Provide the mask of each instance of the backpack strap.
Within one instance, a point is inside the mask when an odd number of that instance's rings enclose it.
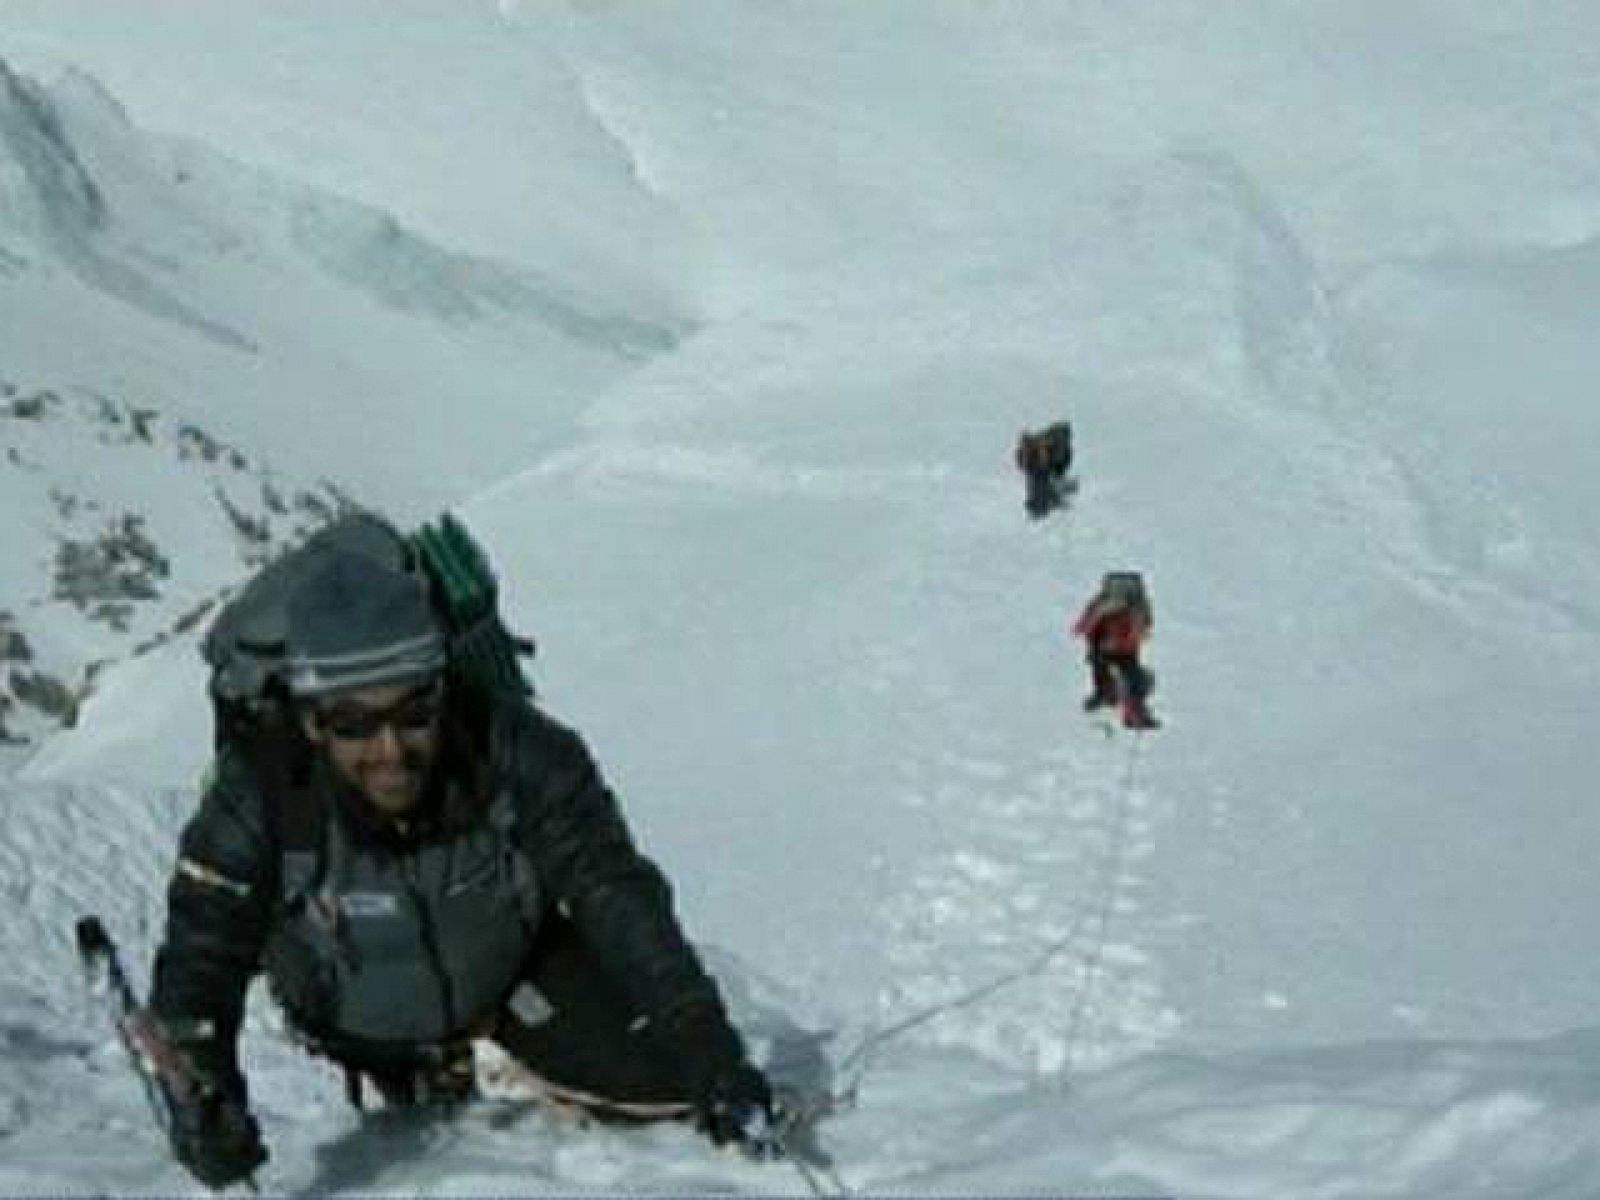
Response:
[[[324,805],[312,782],[312,752],[298,726],[298,719],[285,698],[271,705],[246,754],[257,786],[262,790],[268,831],[277,852],[280,871],[280,900],[290,904],[307,896],[323,874],[327,852],[327,819]]]
[[[268,798],[268,811],[280,864],[280,898],[285,905],[291,907],[308,897],[323,876],[327,854],[327,823],[322,805],[311,787],[300,786],[285,789]]]

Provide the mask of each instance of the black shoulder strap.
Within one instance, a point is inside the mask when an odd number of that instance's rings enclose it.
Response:
[[[287,898],[306,890],[322,872],[327,832],[324,805],[312,778],[312,750],[299,729],[297,718],[287,704],[270,705],[248,746],[247,755],[258,787],[262,789],[269,829],[280,865],[282,895]]]
[[[286,788],[271,796],[268,803],[278,855],[280,900],[291,908],[312,893],[327,869],[327,823],[322,803],[315,789],[305,785]]]
[[[303,785],[288,788],[273,796],[270,803],[270,810],[273,815],[274,835],[281,856],[295,853],[320,855],[324,843],[325,827],[323,808],[312,788]]]

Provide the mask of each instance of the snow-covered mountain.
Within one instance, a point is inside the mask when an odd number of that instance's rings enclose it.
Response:
[[[83,387],[203,425],[222,440],[242,440],[306,477],[361,475],[371,502],[431,506],[524,463],[574,412],[577,398],[675,344],[693,322],[685,311],[620,301],[531,268],[446,249],[409,231],[394,215],[226,158],[219,149],[139,130],[101,87],[78,71],[43,85],[9,68],[0,76],[0,242],[11,375],[33,387]],[[462,410],[496,435],[481,442],[452,436]],[[354,327],[378,340],[356,344],[338,331]]]
[[[104,910],[143,971],[160,929],[163,878],[207,748],[202,683],[186,613],[240,577],[261,519],[278,539],[345,496],[414,520],[452,506],[494,554],[511,624],[538,634],[541,697],[586,733],[759,1048],[773,1053],[813,1032],[859,1103],[824,1126],[843,1187],[860,1192],[1590,1198],[1600,1187],[1600,1096],[1587,917],[1600,897],[1592,782],[1600,635],[1595,306],[1600,290],[1599,18],[1581,6],[1378,4],[1081,6],[1056,3],[454,4],[415,0],[135,6],[0,0],[0,370],[6,546],[0,647],[47,645],[69,689],[102,659],[73,729],[50,737],[0,791],[0,958],[20,965],[0,986],[0,1191],[165,1193],[182,1186],[72,976],[71,918]],[[245,1040],[275,1190],[352,1193],[795,1192],[795,1173],[718,1159],[682,1129],[571,1131],[537,1113],[406,1135],[356,1129],[333,1076],[294,1051],[263,1001]],[[1159,734],[1108,738],[1077,713],[1084,670],[1064,626],[1106,569],[1143,569],[1156,601]],[[1073,420],[1081,486],[1068,512],[1031,524],[1008,453],[1019,428]],[[54,595],[64,559],[113,589],[80,605]]]
[[[73,716],[103,664],[145,649],[174,624],[195,623],[223,587],[353,498],[332,479],[359,478],[362,500],[422,512],[524,460],[541,439],[553,436],[578,396],[676,344],[689,320],[670,313],[637,314],[522,267],[448,250],[410,233],[391,215],[231,161],[214,149],[142,132],[97,81],[73,68],[46,85],[0,63],[0,262],[7,334],[3,468],[15,478],[1,520],[7,547],[33,570],[12,571],[0,586],[7,664],[0,688],[0,738],[16,743]],[[394,351],[361,363],[349,328],[393,340]],[[476,445],[452,435],[463,405],[490,437]],[[484,382],[477,369],[498,366],[505,376]]]

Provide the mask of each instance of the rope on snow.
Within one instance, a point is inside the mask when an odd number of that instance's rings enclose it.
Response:
[[[1093,942],[1084,958],[1085,972],[1068,1026],[1065,1075],[1075,1052],[1108,937],[1118,877],[1122,871],[1141,737],[1135,736],[1131,743],[1114,816],[1112,841],[1104,860],[1101,902],[1094,910],[1082,910],[1067,933],[1042,949],[1028,964],[990,980],[954,998],[930,1006],[868,1036],[841,1062],[838,1071],[842,1075],[855,1065],[855,1076],[834,1098],[835,1107],[849,1107],[856,1102],[860,1084],[871,1064],[871,1057],[881,1046],[942,1015],[972,1006],[1015,983],[1038,976],[1090,928],[1094,927]]]
[[[1115,905],[1116,883],[1124,866],[1141,737],[1136,735],[1131,742],[1114,812],[1111,841],[1103,861],[1099,905],[1081,911],[1066,934],[1047,945],[1026,965],[998,976],[951,999],[927,1007],[865,1037],[840,1063],[837,1072],[842,1077],[854,1067],[854,1077],[843,1087],[818,1097],[788,1115],[787,1128],[777,1130],[777,1141],[813,1196],[820,1198],[853,1197],[855,1193],[831,1166],[819,1165],[791,1147],[791,1130],[811,1125],[822,1116],[856,1106],[860,1086],[872,1063],[872,1056],[886,1044],[937,1017],[972,1006],[1025,979],[1036,977],[1092,928],[1091,943],[1083,959],[1083,975],[1069,1020],[1061,1076],[1068,1077],[1080,1041],[1093,990],[1098,980]]]

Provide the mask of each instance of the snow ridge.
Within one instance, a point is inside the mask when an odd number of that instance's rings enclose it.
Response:
[[[85,283],[162,319],[174,321],[236,350],[258,353],[262,345],[236,307],[205,289],[190,267],[220,260],[248,278],[262,274],[258,260],[289,254],[314,272],[358,290],[376,303],[446,323],[534,323],[562,338],[626,360],[646,359],[673,348],[693,324],[675,315],[637,315],[528,267],[452,252],[411,233],[389,213],[233,163],[213,150],[139,131],[101,84],[81,71],[70,72],[48,89],[0,62],[0,233],[16,242],[3,261],[16,269],[29,261],[24,247],[59,261]],[[225,322],[214,314],[232,310],[236,314]]]
[[[0,215],[14,226],[73,242],[104,227],[107,215],[106,200],[68,138],[56,108],[42,88],[18,75],[0,58],[0,148]]]

